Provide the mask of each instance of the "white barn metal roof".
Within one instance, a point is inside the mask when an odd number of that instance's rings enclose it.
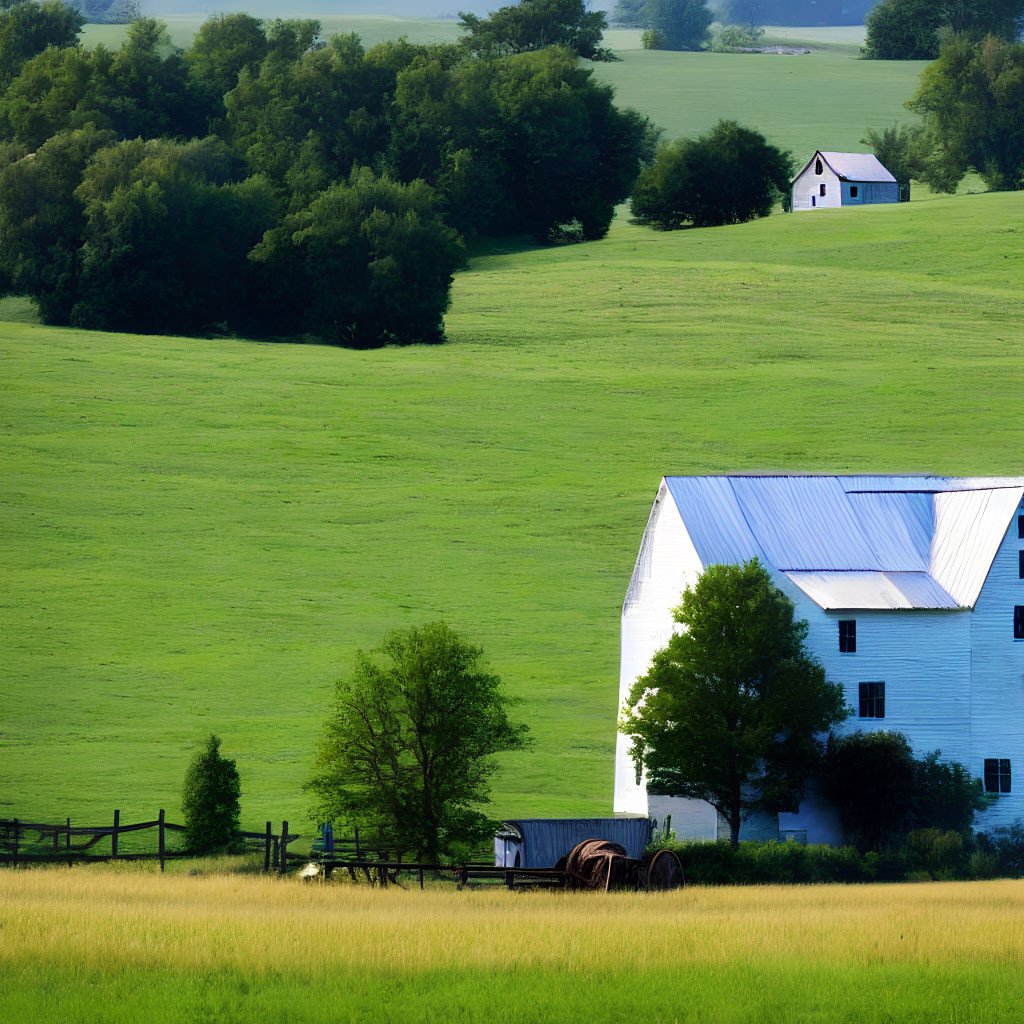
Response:
[[[820,157],[840,179],[855,182],[874,182],[895,183],[896,179],[884,166],[873,153],[848,153],[817,150],[801,171],[801,176],[816,158]]]
[[[999,545],[1024,494],[1024,477],[1000,478],[789,476],[746,476],[665,477],[666,485],[702,564],[742,562],[756,556],[767,566],[783,573],[823,609],[965,608],[975,604]]]

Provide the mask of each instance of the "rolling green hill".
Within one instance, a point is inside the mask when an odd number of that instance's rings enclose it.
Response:
[[[0,813],[103,818],[118,805],[125,820],[176,804],[180,781],[193,746],[214,729],[242,771],[244,821],[301,817],[303,781],[332,680],[388,628],[443,616],[483,646],[534,729],[536,748],[508,758],[495,793],[500,814],[549,815],[610,812],[620,604],[661,474],[770,469],[842,472],[1020,473],[1024,440],[1019,401],[1024,362],[1020,342],[1023,194],[993,194],[776,217],[737,227],[660,234],[619,219],[606,240],[586,245],[481,255],[456,281],[447,345],[357,353],[323,346],[110,335],[7,322],[0,327],[0,614],[4,627],[0,723]]]

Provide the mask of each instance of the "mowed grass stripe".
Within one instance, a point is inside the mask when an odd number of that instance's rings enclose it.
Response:
[[[1,812],[105,822],[115,805],[127,820],[149,819],[160,805],[173,811],[190,750],[212,729],[240,764],[245,822],[303,817],[303,782],[333,680],[389,628],[442,616],[483,646],[537,736],[534,750],[506,758],[495,791],[497,814],[601,814],[610,811],[620,606],[657,482],[664,473],[755,471],[1019,473],[1024,438],[1018,407],[1024,360],[1019,346],[1022,195],[952,197],[892,207],[779,217],[732,228],[659,234],[619,220],[602,243],[479,258],[456,280],[447,345],[360,353],[320,346],[110,335],[11,323],[2,325],[0,388],[0,610],[5,626],[0,748]]]
[[[158,876],[153,872],[62,869],[0,876],[0,917],[6,942],[0,948],[0,1008],[9,1019],[172,1020],[285,1020],[486,1021],[500,1005],[503,1018],[516,1021],[620,1020],[639,1015],[654,1021],[1013,1021],[1024,989],[1018,965],[1023,952],[1019,924],[1024,888],[1020,882],[690,889],[669,894],[586,894],[368,890],[345,885],[324,888],[261,878]]]

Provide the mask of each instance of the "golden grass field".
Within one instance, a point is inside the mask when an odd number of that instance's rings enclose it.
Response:
[[[238,875],[163,875],[136,868],[58,868],[0,873],[0,1020],[7,1021],[349,1021],[773,1021],[1019,1021],[1024,1001],[1024,881],[854,886],[691,888],[669,894],[560,894],[438,888],[404,891]]]

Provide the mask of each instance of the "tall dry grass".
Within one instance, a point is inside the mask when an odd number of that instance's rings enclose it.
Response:
[[[669,894],[601,895],[436,889],[420,892],[240,876],[164,876],[140,870],[55,869],[0,873],[0,961],[7,971],[44,962],[57,969],[286,972],[313,977],[343,971],[523,970],[616,971],[623,969],[666,971],[717,964],[840,962],[849,967],[881,964],[961,965],[965,962],[1024,965],[1024,882],[1007,881],[937,884],[687,889]]]
[[[694,889],[667,894],[560,894],[547,892],[379,890],[241,875],[188,876],[117,867],[0,872],[0,1021],[177,1024],[337,1024],[496,1024],[553,1024],[581,1020],[589,1024],[787,1024],[794,1021],[864,1024],[1017,1024],[1024,1001],[1024,882]]]

